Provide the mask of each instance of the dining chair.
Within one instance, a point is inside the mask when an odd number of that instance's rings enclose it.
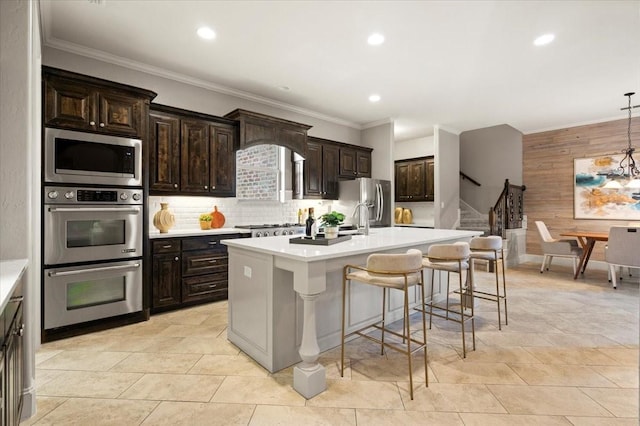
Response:
[[[605,259],[609,267],[609,271],[613,288],[617,289],[616,270],[615,266],[622,266],[632,268],[640,268],[640,255],[638,254],[640,250],[640,227],[611,227],[609,231],[609,236],[608,243],[605,249]]]
[[[536,226],[542,241],[542,248],[544,255],[543,261],[541,266],[540,273],[544,273],[545,265],[547,270],[549,270],[553,257],[561,257],[572,258],[573,272],[575,275],[579,260],[582,255],[583,251],[576,240],[570,239],[554,239],[552,237],[543,221],[535,221]]]
[[[424,287],[422,277],[422,252],[415,249],[409,249],[405,254],[374,253],[368,256],[366,266],[352,265],[344,265],[343,270],[342,301],[341,365],[340,376],[344,376],[345,356],[345,339],[353,335],[357,335],[380,344],[382,356],[386,347],[407,356],[409,375],[410,397],[413,401],[413,387],[412,356],[416,351],[424,350],[423,355],[425,375],[425,386],[428,386],[427,351],[426,323],[424,309],[421,314],[422,326],[422,335],[421,339],[410,331],[411,321],[409,315],[409,291],[413,286],[417,286],[421,289],[418,301],[424,299]],[[346,332],[346,317],[347,313],[346,296],[351,292],[350,288],[353,281],[363,284],[372,285],[382,289],[382,306],[381,319],[350,332]],[[398,290],[403,292],[403,328],[400,334],[385,323],[385,311],[387,307],[387,294],[390,289]],[[402,341],[385,340],[386,333],[402,339]],[[380,331],[380,338],[371,334],[372,329]]]
[[[630,227],[640,227],[640,221],[634,221],[627,223],[627,226]],[[632,271],[633,268],[629,267],[627,268],[629,277],[631,277],[633,276]],[[622,267],[620,267],[621,274],[622,276]],[[622,277],[621,278],[622,280]]]

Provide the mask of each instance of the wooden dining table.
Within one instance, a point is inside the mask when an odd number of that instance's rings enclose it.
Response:
[[[574,232],[569,232],[561,233],[560,236],[576,237],[578,240],[583,250],[579,265],[574,275],[575,280],[581,272],[583,275],[596,242],[599,241],[608,242],[608,232],[572,231]]]

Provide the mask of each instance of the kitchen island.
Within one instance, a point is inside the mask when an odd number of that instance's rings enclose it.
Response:
[[[272,373],[302,361],[294,370],[294,389],[307,398],[311,398],[326,389],[325,368],[317,362],[319,354],[340,344],[341,333],[342,269],[346,264],[365,264],[367,256],[372,253],[402,253],[411,248],[416,248],[426,253],[430,244],[466,241],[482,232],[435,229],[391,228],[372,228],[369,235],[353,235],[351,240],[327,246],[290,244],[290,236],[228,240],[221,241],[228,246],[229,264],[229,310],[228,339]],[[380,317],[381,291],[370,286],[354,285],[347,299],[347,329],[351,330]],[[393,292],[386,305],[386,318],[391,321],[402,317],[402,296]],[[435,283],[426,283],[425,292],[429,295],[430,285],[434,285],[434,298],[441,294],[439,278]],[[411,294],[411,303],[417,304],[416,291]]]

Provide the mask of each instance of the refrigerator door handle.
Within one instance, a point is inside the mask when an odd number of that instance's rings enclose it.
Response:
[[[379,221],[378,222],[382,220],[384,204],[384,197],[383,193],[382,186],[381,184],[376,184],[377,196],[377,208],[376,221]]]

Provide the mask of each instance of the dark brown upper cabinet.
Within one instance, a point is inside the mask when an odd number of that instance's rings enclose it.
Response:
[[[234,126],[210,125],[209,135],[210,139],[210,176],[211,192],[215,192],[218,196],[235,196],[236,188],[235,151],[235,130]]]
[[[152,111],[150,114],[150,147],[151,154],[149,160],[149,172],[151,189],[161,191],[178,191],[180,187],[180,118],[159,112]]]
[[[225,117],[234,120],[238,121],[239,137],[238,149],[243,149],[255,145],[266,144],[284,146],[306,158],[307,152],[307,132],[312,126],[240,109],[237,109],[225,115]]]
[[[360,177],[371,177],[371,155],[372,149],[363,147],[352,146],[352,147],[340,147],[339,170],[339,177],[345,179],[352,179]]]
[[[156,95],[154,92],[49,67],[43,67],[44,119],[44,126],[63,128],[84,131],[138,137],[144,137],[146,128],[149,103]]]
[[[395,161],[395,202],[420,201],[434,201],[434,157],[419,158]]]
[[[338,199],[339,193],[338,183],[339,165],[339,154],[340,150],[339,146],[329,141],[317,138],[309,137],[307,144],[307,157],[304,162],[304,193],[303,195],[305,199]]]
[[[209,155],[209,126],[206,121],[188,120],[181,120],[181,186],[180,188],[182,192],[200,192],[208,193],[210,184],[209,179],[210,156]]]
[[[151,108],[150,119],[150,190],[151,194],[164,193],[202,195],[229,197],[235,196],[235,175],[236,127],[234,121],[162,105],[153,104]]]

